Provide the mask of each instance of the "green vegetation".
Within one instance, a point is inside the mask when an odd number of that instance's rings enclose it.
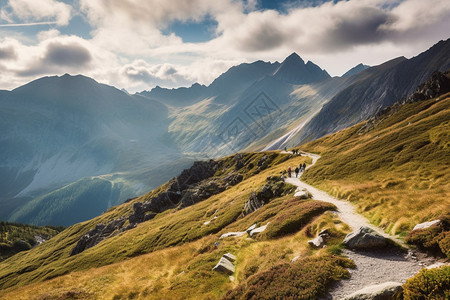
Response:
[[[394,107],[391,111],[375,120],[358,124],[352,127],[301,146],[302,150],[319,153],[321,156],[316,165],[305,173],[303,180],[340,198],[347,199],[355,204],[358,211],[368,218],[373,223],[393,234],[406,235],[416,224],[433,219],[444,213],[449,212],[450,202],[450,160],[450,96],[440,96],[440,101],[433,99]]]
[[[129,214],[132,210],[133,202],[144,201],[165,190],[165,185],[143,196],[121,205],[110,209],[102,215],[91,220],[71,226],[49,241],[25,253],[19,253],[13,260],[9,260],[0,265],[0,287],[19,286],[56,277],[70,272],[99,267],[118,262],[150,252],[195,241],[209,235],[219,235],[228,230],[227,226],[232,226],[238,221],[244,224],[246,219],[252,218],[253,213],[242,219],[241,213],[245,203],[249,198],[252,191],[260,189],[266,182],[266,176],[278,174],[289,165],[295,165],[304,161],[306,157],[293,157],[275,152],[242,154],[241,161],[245,162],[244,166],[238,170],[244,175],[244,181],[222,192],[192,206],[181,209],[175,208],[159,214],[153,219],[140,224],[135,228],[110,238],[76,256],[69,256],[72,249],[80,238],[98,224],[107,222]],[[221,170],[216,171],[218,176],[226,175],[235,170],[236,162],[233,156],[224,158]],[[266,169],[258,171],[258,163],[265,155],[268,162]],[[214,216],[218,217],[207,226],[202,223],[211,220]],[[274,216],[278,213],[282,206],[277,209],[274,208]]]
[[[11,223],[0,221],[0,262],[11,256],[19,252],[28,250],[37,245],[40,241],[49,239],[57,234],[65,228],[50,226],[41,227],[15,223]]]
[[[404,300],[427,299],[450,299],[450,266],[444,266],[440,268],[428,269],[422,269],[417,275],[410,279],[403,285],[404,293]]]
[[[328,286],[333,282],[343,278],[347,278],[351,275],[345,268],[353,267],[355,265],[348,259],[328,254],[326,254],[316,257],[310,257],[298,260],[294,263],[285,263],[277,265],[265,271],[256,274],[250,277],[242,284],[227,293],[223,299],[316,299],[324,294]]]

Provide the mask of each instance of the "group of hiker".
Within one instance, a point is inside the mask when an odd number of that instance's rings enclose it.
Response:
[[[292,150],[292,154],[296,155],[300,155],[301,157],[301,152],[300,154],[299,149],[292,149],[291,152]],[[288,152],[287,147],[284,147],[285,152]]]
[[[299,172],[304,172],[306,168],[306,164],[304,163],[300,163],[298,167],[296,167],[294,171],[296,179],[297,177],[298,179]],[[282,173],[281,171],[281,178],[283,181],[287,172],[287,177],[292,177],[292,170],[290,166],[288,166],[287,171],[285,169]]]

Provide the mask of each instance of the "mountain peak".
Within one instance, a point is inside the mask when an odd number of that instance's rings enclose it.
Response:
[[[291,53],[283,62],[283,63],[287,62],[291,63],[293,62],[297,62],[303,64],[304,64],[304,60],[295,52]]]
[[[305,84],[314,82],[329,78],[330,77],[328,73],[310,61],[305,64],[304,60],[296,53],[294,52],[286,58],[275,72],[274,77],[285,82],[292,84]]]
[[[363,71],[368,68],[370,68],[370,66],[359,63],[359,64],[352,68],[342,75],[342,77],[349,77],[357,74]]]

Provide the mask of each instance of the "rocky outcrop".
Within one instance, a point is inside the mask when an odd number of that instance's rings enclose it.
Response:
[[[122,227],[126,220],[127,219],[121,218],[105,224],[97,224],[96,227],[84,235],[82,237],[77,243],[75,247],[72,250],[70,256],[75,255],[80,253],[87,249],[96,245],[102,241],[107,238],[115,235],[122,231]]]
[[[404,102],[409,103],[414,102],[421,101],[437,97],[440,95],[450,92],[450,71],[443,73],[436,71],[431,76],[427,81],[420,85],[418,87],[414,93],[407,98]]]
[[[284,184],[283,180],[282,182],[280,177],[276,176],[269,176],[267,179],[268,182],[257,192],[252,192],[249,200],[245,203],[243,211],[244,216],[255,211],[261,207],[266,204],[272,199],[278,197],[282,195]]]
[[[379,284],[366,287],[360,290],[355,292],[350,295],[345,297],[343,300],[386,300],[397,299],[402,293],[402,284],[397,282],[387,282],[385,283]]]
[[[171,208],[177,207],[180,209],[192,205],[209,197],[223,191],[229,186],[236,185],[244,179],[241,173],[232,173],[222,177],[212,178],[219,167],[220,163],[213,160],[196,162],[189,168],[182,171],[180,175],[170,180],[165,191],[161,192],[147,201],[133,203],[133,212],[125,217],[113,220],[106,224],[99,224],[80,239],[70,254],[73,255],[77,254],[87,249],[96,245],[103,240],[130,229],[135,228],[137,224],[153,219],[157,214]],[[123,226],[126,220],[130,221],[128,226]],[[237,155],[237,161],[242,161],[241,157]]]
[[[354,249],[367,249],[374,248],[383,247],[387,245],[387,239],[382,236],[378,234],[373,230],[367,227],[362,226],[357,230],[347,235],[342,243],[349,248]]]
[[[221,235],[220,238],[221,239],[229,237],[239,237],[244,236],[246,232],[244,231],[240,232],[229,232]]]
[[[221,257],[219,261],[216,265],[212,270],[230,275],[232,275],[235,271],[235,267],[232,262],[232,261],[229,260],[230,254],[234,259],[235,260],[236,259],[235,256],[229,253],[227,253]]]

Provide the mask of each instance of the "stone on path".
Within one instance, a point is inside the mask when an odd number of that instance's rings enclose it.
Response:
[[[222,256],[218,263],[216,265],[212,270],[230,275],[231,275],[234,273],[235,269],[235,267],[231,261]]]
[[[434,225],[437,225],[442,221],[438,219],[436,220],[435,220],[418,224],[413,228],[413,232],[415,230],[421,229],[425,229],[430,227]]]
[[[295,189],[294,197],[299,197],[301,199],[307,199],[309,198],[309,194],[307,190],[305,188],[297,187],[296,191]]]
[[[402,284],[397,282],[385,282],[385,283],[369,286],[355,292],[350,295],[342,299],[345,300],[385,300],[396,299],[395,297],[401,293],[402,293]]]
[[[249,234],[251,237],[258,234],[262,232],[266,229],[270,222],[269,221],[266,225],[262,226],[261,226],[250,231],[250,234]]]
[[[365,249],[383,247],[387,245],[387,239],[382,236],[378,234],[373,230],[367,227],[363,226],[357,230],[347,235],[342,243],[349,248],[356,249]]]
[[[220,239],[230,237],[240,237],[246,234],[246,231],[242,231],[244,232],[231,232],[225,233],[220,236]]]

